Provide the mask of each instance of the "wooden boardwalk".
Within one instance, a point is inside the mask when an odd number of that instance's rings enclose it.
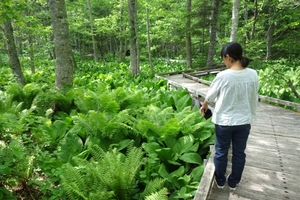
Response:
[[[300,200],[300,113],[265,103],[259,102],[257,109],[257,120],[252,123],[252,127],[246,151],[247,156],[245,168],[241,182],[235,191],[230,191],[227,185],[224,189],[218,189],[213,181],[214,166],[212,160],[214,152],[212,147],[212,155],[208,161],[202,178],[195,196],[193,200],[286,200]],[[182,74],[178,74],[164,77],[169,83],[171,87],[182,87],[188,89],[193,97],[204,96],[209,88],[209,86],[190,79],[184,78]],[[230,163],[229,163],[227,172],[230,173]]]

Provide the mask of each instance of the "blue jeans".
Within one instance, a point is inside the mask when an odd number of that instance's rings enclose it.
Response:
[[[250,131],[251,127],[250,123],[245,125],[231,126],[227,126],[215,125],[216,133],[215,150],[216,150],[214,158],[215,170],[215,178],[219,185],[224,185],[226,181],[225,175],[227,166],[228,154],[229,149],[232,142],[232,170],[230,175],[228,178],[228,183],[231,187],[235,187],[240,181],[243,172],[246,159],[245,148],[246,150],[246,145]]]

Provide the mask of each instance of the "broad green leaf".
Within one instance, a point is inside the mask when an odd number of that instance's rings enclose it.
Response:
[[[197,153],[186,153],[182,155],[182,157],[181,155],[179,159],[185,162],[189,163],[198,164],[198,165],[202,164],[202,160],[199,154]]]
[[[188,136],[184,136],[178,139],[178,142],[174,145],[173,149],[172,149],[174,153],[178,153],[179,155],[183,155],[181,154],[188,152],[193,145],[195,140],[194,141],[194,137],[191,135],[186,135]]]
[[[200,182],[200,180],[204,171],[204,166],[203,164],[193,169],[190,175],[192,176],[193,181],[197,181]]]
[[[61,141],[58,146],[58,152],[57,154],[60,159],[65,163],[69,162],[69,161],[72,157],[77,155],[80,154],[83,148],[83,144],[81,139],[76,135],[68,133]]]
[[[171,178],[176,178],[177,179],[183,176],[185,172],[185,170],[184,166],[180,166],[177,170],[173,171],[170,175],[173,177]]]

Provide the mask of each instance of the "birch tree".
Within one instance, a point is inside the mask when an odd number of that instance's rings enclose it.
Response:
[[[149,61],[151,74],[154,74],[154,70],[152,61],[151,46],[150,31],[149,13],[149,9],[147,6],[146,11],[146,23],[147,35],[147,39],[148,55]]]
[[[98,61],[98,54],[96,42],[95,38],[94,27],[93,17],[92,12],[92,8],[90,0],[87,0],[87,3],[89,14],[90,25],[92,38],[93,47],[93,51],[94,59],[97,64]]]
[[[69,39],[69,30],[66,10],[65,1],[63,0],[49,0],[50,11],[51,15],[53,32],[54,36],[54,41],[56,57],[55,83],[55,86],[60,89],[73,84],[73,72],[75,64],[71,47]]]
[[[128,0],[129,21],[130,43],[130,73],[133,75],[137,75],[140,73],[139,66],[139,52],[138,39],[137,20],[137,0]]]
[[[266,59],[270,59],[272,56],[272,50],[273,40],[273,36],[275,28],[273,19],[274,9],[273,5],[271,4],[271,0],[269,0],[268,10],[269,14],[269,21],[268,19],[269,27],[267,33],[267,42],[266,47],[267,45]]]
[[[215,50],[216,43],[217,29],[218,16],[219,8],[219,0],[214,0],[213,2],[212,15],[210,23],[210,43],[207,60],[207,67],[212,67],[213,63],[213,61]]]
[[[230,41],[235,42],[237,41],[237,32],[238,28],[239,12],[239,6],[240,0],[233,0],[232,17],[232,23],[231,30]]]
[[[254,0],[254,13],[252,26],[251,31],[251,39],[254,39],[254,36],[256,25],[258,14],[258,5],[257,0]]]
[[[187,68],[191,68],[192,64],[192,49],[190,29],[191,29],[191,15],[190,17],[192,2],[191,0],[187,0],[186,5],[186,13],[187,17],[186,22],[186,66]]]

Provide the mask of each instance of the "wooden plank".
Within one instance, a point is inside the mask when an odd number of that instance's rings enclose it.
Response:
[[[269,102],[276,103],[277,103],[281,105],[284,105],[293,107],[297,108],[298,112],[300,112],[300,104],[298,103],[287,101],[279,99],[274,98],[261,95],[259,97],[260,102],[262,100]]]
[[[211,146],[210,148],[211,154],[209,159],[205,167],[204,172],[199,185],[197,189],[196,193],[194,197],[194,200],[206,200],[208,197],[212,183],[213,183],[214,171],[213,157],[214,155],[215,149],[214,151],[214,146]]]

